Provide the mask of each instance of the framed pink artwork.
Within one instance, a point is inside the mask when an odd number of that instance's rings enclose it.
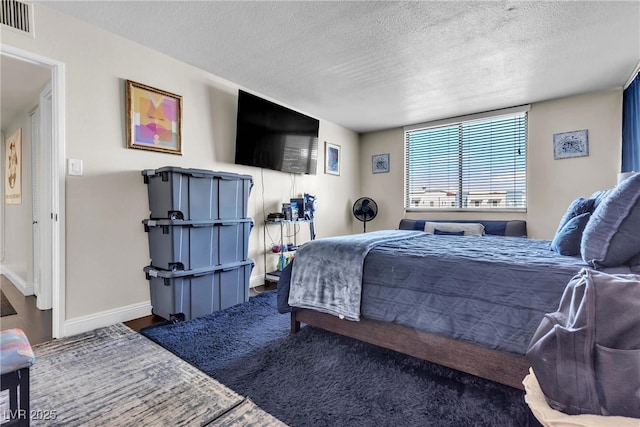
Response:
[[[127,80],[126,85],[127,117],[127,147],[182,155],[181,130],[182,96],[142,84]]]

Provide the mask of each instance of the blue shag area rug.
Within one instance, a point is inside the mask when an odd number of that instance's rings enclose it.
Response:
[[[290,316],[278,313],[276,306],[276,291],[268,291],[252,298],[246,303],[206,316],[178,323],[162,323],[143,329],[141,333],[195,366],[241,395],[247,396],[263,409],[291,426],[436,426],[440,427],[485,426],[528,426],[528,410],[521,391],[395,352],[308,326],[295,335],[289,335]]]

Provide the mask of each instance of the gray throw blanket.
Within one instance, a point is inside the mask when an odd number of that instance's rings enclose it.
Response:
[[[319,239],[308,242],[298,249],[292,271],[288,304],[292,306],[312,309],[355,321],[359,320],[364,259],[370,250],[378,245],[386,242],[424,236],[423,231],[385,230],[360,234]]]

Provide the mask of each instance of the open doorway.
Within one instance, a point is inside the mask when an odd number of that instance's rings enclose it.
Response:
[[[2,131],[6,127],[19,128],[29,137],[24,140],[29,144],[21,161],[28,171],[21,189],[23,206],[19,208],[6,204],[3,195],[1,215],[3,240],[0,244],[0,263],[3,275],[13,282],[22,294],[37,296],[37,309],[51,310],[50,333],[53,338],[64,337],[64,175],[63,64],[47,58],[8,46],[0,45],[0,61],[2,68]],[[30,243],[22,246],[16,241],[20,238]],[[9,104],[5,98],[12,95],[16,97]],[[8,232],[21,233],[16,237]]]

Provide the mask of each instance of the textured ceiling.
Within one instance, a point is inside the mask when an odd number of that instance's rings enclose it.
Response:
[[[446,1],[401,2],[371,1],[332,2],[325,1],[279,2],[222,1],[136,2],[89,1],[47,2],[43,4],[193,65],[293,108],[359,132],[365,132],[528,103],[625,85],[640,60],[640,1],[583,1]]]

